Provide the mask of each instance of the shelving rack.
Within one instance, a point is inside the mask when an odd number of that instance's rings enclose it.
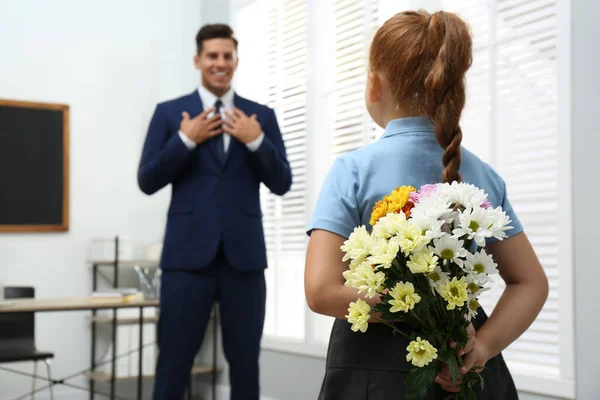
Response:
[[[91,363],[88,375],[90,390],[90,400],[94,400],[95,396],[94,391],[96,382],[110,382],[111,393],[111,399],[115,399],[116,381],[137,379],[135,376],[127,377],[116,377],[115,372],[117,355],[116,334],[116,324],[131,324],[140,322],[140,318],[135,317],[129,318],[117,318],[117,311],[113,310],[113,317],[97,315],[97,311],[93,310],[90,320],[91,326]],[[98,260],[90,260],[93,276],[92,291],[96,291],[98,287],[98,276],[103,277],[114,288],[119,288],[119,270],[123,268],[132,268],[136,266],[148,268],[159,268],[156,261],[142,259],[136,260],[119,260],[119,239],[117,235],[114,240],[114,259]],[[112,335],[111,374],[96,370],[96,344],[97,336],[96,329],[98,324],[112,324]],[[212,398],[216,399],[217,358],[218,326],[218,316],[215,309],[211,317],[213,321],[213,356],[212,365],[195,365],[190,372],[191,376],[212,374]],[[112,280],[100,271],[102,267],[112,268],[113,272]],[[142,322],[158,322],[158,316],[151,317],[141,317]],[[192,399],[192,379],[190,379],[190,386],[188,392],[188,399]],[[153,374],[141,376],[145,378],[153,377]],[[143,343],[140,343],[139,351],[143,350]],[[142,392],[138,386],[138,393]],[[139,386],[142,380],[138,379]],[[142,330],[140,326],[140,339]],[[141,368],[138,373],[142,373]]]

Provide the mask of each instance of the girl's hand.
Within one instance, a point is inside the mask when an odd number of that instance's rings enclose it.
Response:
[[[477,338],[476,334],[473,338],[474,343],[470,352],[464,354],[467,354],[463,359],[463,365],[460,369],[461,374],[465,375],[473,368],[478,368],[476,372],[481,372],[480,369],[484,367],[487,362],[490,358],[490,352],[489,348],[485,342]]]
[[[489,359],[489,350],[486,344],[482,341],[477,339],[476,332],[471,324],[467,329],[469,336],[469,340],[467,344],[463,349],[459,349],[457,353],[458,356],[465,356],[463,360],[463,365],[460,369],[460,373],[464,375],[470,371],[474,367],[484,367]],[[459,392],[462,381],[461,379],[456,379],[456,386],[453,386],[451,376],[448,367],[445,365],[441,373],[435,378],[435,382],[441,385],[443,389],[449,392]],[[455,347],[456,343],[451,343],[451,347]]]

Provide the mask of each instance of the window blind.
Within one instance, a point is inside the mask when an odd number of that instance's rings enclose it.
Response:
[[[302,281],[304,266],[306,237],[305,233],[306,165],[307,153],[306,142],[307,38],[307,2],[303,0],[270,1],[266,18],[268,25],[268,52],[267,61],[268,77],[266,90],[269,106],[275,109],[292,170],[293,183],[289,192],[282,197],[274,195],[263,185],[261,189],[261,199],[269,268],[267,272],[267,314],[265,324],[265,334],[273,336],[302,339],[304,335],[305,305]]]
[[[333,27],[333,53],[334,61],[333,65],[334,93],[334,128],[332,136],[332,148],[333,158],[345,153],[359,148],[373,140],[376,136],[375,125],[371,120],[365,108],[364,96],[368,61],[368,52],[371,39],[378,24],[378,9],[376,0],[336,0],[334,10]]]

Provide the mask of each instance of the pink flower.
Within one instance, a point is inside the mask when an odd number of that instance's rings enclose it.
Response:
[[[410,192],[409,194],[409,198],[411,202],[416,203],[419,201],[420,195],[418,192]]]
[[[437,185],[433,184],[426,184],[422,186],[421,186],[418,192],[413,192],[409,193],[410,199],[413,203],[417,203],[421,197],[426,197],[436,192],[437,190]]]
[[[487,199],[481,204],[481,208],[489,209],[493,207],[492,206],[490,202]]]

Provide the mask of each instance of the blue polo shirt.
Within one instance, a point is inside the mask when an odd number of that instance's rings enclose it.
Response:
[[[357,226],[364,225],[370,230],[369,220],[375,203],[396,188],[403,185],[410,185],[418,188],[423,185],[441,182],[443,171],[442,156],[444,151],[436,140],[433,123],[426,117],[410,117],[390,121],[380,139],[362,148],[343,155],[336,159],[324,182],[312,217],[307,227],[308,236],[313,229],[323,229],[347,238]],[[493,207],[501,206],[512,221],[509,225],[514,228],[506,231],[507,236],[512,236],[522,231],[522,226],[508,199],[505,183],[492,167],[464,148],[461,148],[461,165],[459,170],[463,182],[472,184],[484,190]],[[488,243],[497,239],[491,238]]]

